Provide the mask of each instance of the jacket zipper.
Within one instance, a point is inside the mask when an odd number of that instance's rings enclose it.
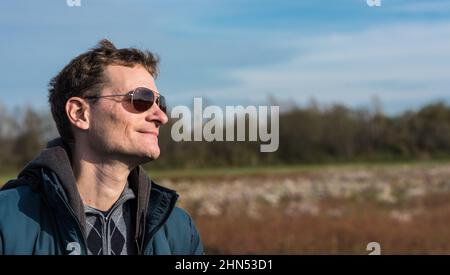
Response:
[[[137,255],[143,255],[140,253],[142,253],[140,248],[139,243],[137,239],[135,239],[135,242],[137,250]]]
[[[142,255],[143,251],[142,250],[142,243],[144,238],[144,234],[145,226],[143,225],[144,219],[144,214],[142,211],[140,216],[138,228],[134,229],[136,230],[138,234],[136,234],[134,239],[136,246],[137,251],[137,255]],[[139,243],[139,235],[141,235],[141,243]]]
[[[104,228],[103,230],[105,234],[103,235],[107,237],[106,240],[102,240],[102,247],[103,245],[103,241],[105,241],[105,242],[107,250],[102,252],[104,253],[106,252],[107,254],[102,254],[105,255],[109,255],[110,249],[111,249],[109,243],[110,235],[109,237],[110,232],[110,228],[109,224],[111,219],[111,216],[116,209],[121,206],[122,206],[124,200],[128,200],[130,198],[126,198],[122,197],[114,204],[113,208],[111,208],[108,212],[108,214],[105,218],[102,214],[101,219],[102,219],[104,224]]]

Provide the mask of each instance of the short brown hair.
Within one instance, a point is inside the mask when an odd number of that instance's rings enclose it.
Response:
[[[108,65],[120,65],[130,67],[137,65],[142,65],[152,76],[156,78],[158,73],[158,57],[148,51],[142,51],[135,48],[129,48],[117,49],[108,39],[103,39],[92,49],[76,57],[59,72],[49,83],[49,101],[53,118],[54,119],[59,133],[63,139],[68,142],[73,142],[74,138],[71,127],[71,124],[66,114],[65,105],[69,98],[76,96],[80,97],[87,96],[98,95],[102,88],[109,82],[103,73]]]

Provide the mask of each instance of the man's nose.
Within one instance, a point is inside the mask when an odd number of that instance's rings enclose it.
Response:
[[[168,121],[168,117],[166,113],[161,110],[157,104],[154,104],[150,109],[148,113],[147,114],[146,119],[149,121],[158,121],[160,125],[163,125],[167,123]]]

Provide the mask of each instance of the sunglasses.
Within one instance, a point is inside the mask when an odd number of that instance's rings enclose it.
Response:
[[[156,96],[154,91],[144,87],[139,87],[125,94],[110,95],[98,96],[87,96],[83,98],[88,99],[94,99],[111,97],[124,96],[131,104],[136,111],[140,112],[144,112],[152,107],[155,102],[161,110],[166,114],[167,108],[166,101],[164,96],[160,95]]]

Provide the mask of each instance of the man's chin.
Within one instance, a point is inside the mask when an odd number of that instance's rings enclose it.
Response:
[[[132,165],[132,166],[137,165],[141,165],[158,159],[160,154],[159,150],[154,150],[150,151],[146,151],[148,152],[143,151],[137,152],[131,153],[133,152],[128,152],[126,159],[128,159],[125,161]]]
[[[157,152],[151,152],[147,153],[140,158],[143,160],[140,160],[144,163],[145,163],[156,160],[158,159],[160,154],[159,151]]]

